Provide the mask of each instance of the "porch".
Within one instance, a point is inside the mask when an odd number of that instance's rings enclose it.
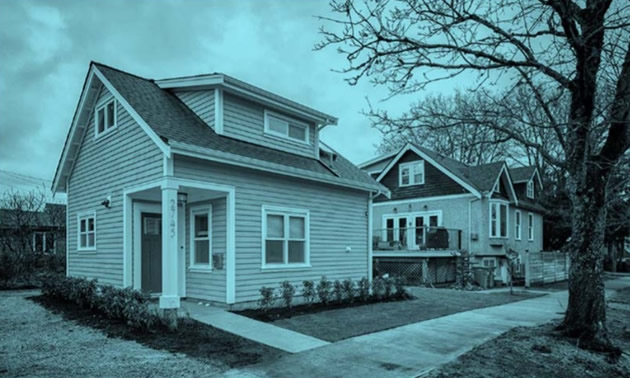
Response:
[[[234,280],[235,264],[234,257],[235,235],[235,192],[233,187],[192,180],[166,178],[161,180],[125,190],[123,194],[124,230],[124,285],[159,297],[159,308],[180,308],[180,298],[190,297],[234,304]]]
[[[454,257],[462,248],[462,231],[458,229],[451,229],[440,226],[428,226],[404,227],[401,223],[401,227],[392,227],[374,230],[373,235],[372,248],[374,257]]]

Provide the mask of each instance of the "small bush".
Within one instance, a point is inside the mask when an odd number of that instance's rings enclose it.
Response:
[[[343,281],[342,285],[342,289],[343,295],[345,300],[351,303],[354,301],[355,297],[355,286],[354,282],[350,279],[347,279]]]
[[[384,290],[383,299],[387,300],[392,298],[393,294],[394,287],[394,283],[393,279],[388,277],[383,279],[384,286]]]
[[[344,298],[343,286],[341,282],[339,280],[335,280],[333,284],[333,295],[337,303],[342,303]]]
[[[308,306],[312,306],[316,296],[315,285],[313,281],[311,280],[306,280],[304,281],[303,282],[303,287],[302,294],[306,303]]]
[[[263,286],[259,291],[260,291],[261,298],[259,299],[258,303],[259,307],[262,311],[267,312],[273,305],[275,299],[274,296],[274,292],[273,288],[268,288]]]
[[[365,302],[369,300],[370,283],[368,278],[363,277],[358,283],[358,289],[359,299],[363,302]]]
[[[290,310],[292,307],[293,298],[295,293],[295,287],[288,281],[283,281],[280,285],[281,295],[283,299],[285,306]]]
[[[384,295],[385,287],[383,279],[379,277],[377,277],[373,279],[372,286],[372,293],[373,297],[377,300],[382,300]]]
[[[405,282],[403,277],[399,276],[394,279],[395,293],[395,297],[401,299],[407,298],[408,296],[404,286],[404,282]]]
[[[331,297],[331,281],[327,280],[326,276],[323,276],[319,282],[316,288],[317,294],[321,303],[326,304],[330,303]]]

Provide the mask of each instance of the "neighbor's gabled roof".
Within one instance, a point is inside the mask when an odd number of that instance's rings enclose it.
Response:
[[[155,81],[143,78],[99,63],[92,63],[82,93],[53,182],[53,192],[66,190],[63,178],[69,175],[80,144],[80,137],[85,130],[90,110],[90,101],[94,102],[96,94],[93,77],[97,77],[118,100],[168,157],[172,153],[188,155],[234,165],[247,167],[336,185],[389,194],[388,189],[376,182],[368,175],[339,154],[334,163],[334,173],[318,159],[301,156],[250,143],[218,134],[185,105],[168,89],[161,88]],[[336,119],[328,116],[330,122]]]

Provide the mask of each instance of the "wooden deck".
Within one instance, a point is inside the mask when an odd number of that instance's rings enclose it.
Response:
[[[372,253],[373,257],[398,257],[411,258],[409,257],[418,258],[445,257],[454,257],[460,252],[454,249],[452,250],[379,250]]]

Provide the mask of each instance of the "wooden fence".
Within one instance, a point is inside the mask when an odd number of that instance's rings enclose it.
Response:
[[[528,287],[533,284],[544,284],[567,280],[569,275],[570,260],[568,252],[550,251],[543,251],[539,252],[527,252],[524,254],[525,286]]]

